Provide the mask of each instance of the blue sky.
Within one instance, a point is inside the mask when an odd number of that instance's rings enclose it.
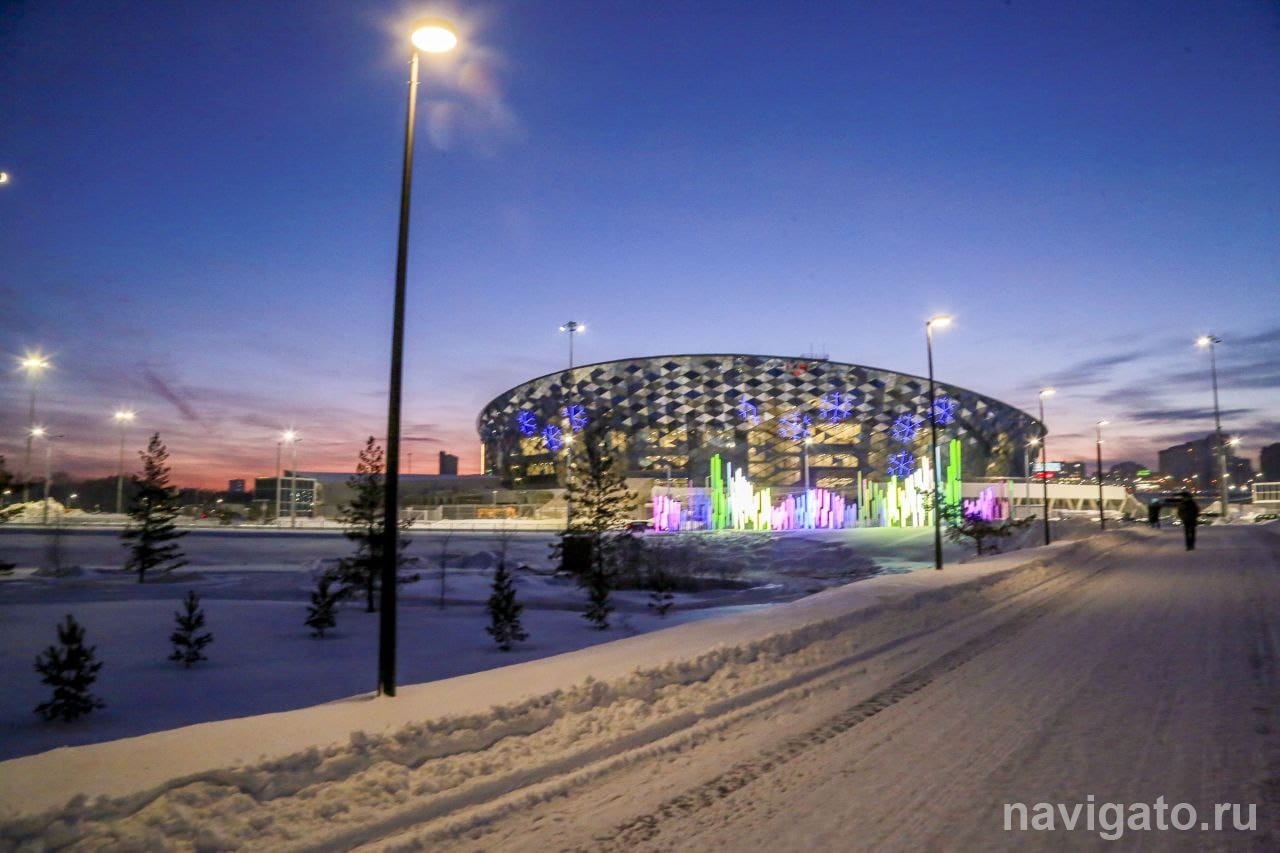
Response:
[[[1280,9],[1274,2],[1020,2],[518,2],[441,5],[346,2],[10,2],[0,11],[0,168],[13,176],[0,190],[0,338],[10,357],[41,349],[56,363],[39,385],[39,419],[61,436],[56,467],[80,474],[114,473],[118,439],[109,414],[122,404],[140,411],[132,446],[157,429],[170,445],[177,481],[210,485],[271,472],[279,430],[298,428],[302,469],[350,469],[364,436],[383,433],[409,21],[439,13],[457,20],[464,42],[453,57],[424,64],[409,268],[405,421],[416,472],[433,472],[438,449],[460,454],[464,472],[478,470],[475,414],[497,393],[566,362],[565,319],[588,323],[576,346],[579,363],[663,352],[829,353],[834,359],[924,373],[923,319],[947,310],[957,323],[936,338],[937,376],[1034,412],[1037,387],[1058,386],[1048,408],[1051,457],[1093,458],[1093,422],[1109,418],[1106,458],[1155,462],[1155,450],[1213,429],[1207,356],[1191,344],[1198,333],[1216,332],[1225,423],[1249,455],[1280,437]],[[0,383],[0,452],[20,468],[29,388],[17,370]]]

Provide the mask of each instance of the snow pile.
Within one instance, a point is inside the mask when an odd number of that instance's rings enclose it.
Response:
[[[347,701],[281,714],[220,722],[118,742],[56,751],[0,764],[0,798],[7,816],[0,828],[0,846],[34,843],[123,848],[350,847],[500,795],[543,783],[525,796],[544,798],[643,749],[675,750],[738,708],[796,689],[841,666],[891,648],[903,638],[986,610],[1092,561],[1094,557],[1142,534],[1127,532],[949,569],[877,578],[750,614],[707,620],[542,660],[404,689],[396,700]]]

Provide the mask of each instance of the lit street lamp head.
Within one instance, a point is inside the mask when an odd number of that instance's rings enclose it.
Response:
[[[287,429],[281,434],[281,440],[286,443],[292,443],[298,439],[298,434],[295,430]]]
[[[38,353],[29,353],[19,360],[19,367],[30,375],[34,376],[44,369],[51,367],[51,361],[45,356]]]
[[[932,328],[944,328],[950,325],[953,319],[951,315],[936,315],[928,320],[926,325]]]
[[[1051,387],[1042,388],[1039,392],[1039,397],[1045,397],[1052,396],[1056,393],[1056,389]]]
[[[122,409],[114,413],[113,417],[118,423],[123,424],[134,421],[136,413],[130,410],[126,410]]]
[[[0,185],[6,184],[10,182],[10,177],[9,173],[4,171],[0,171]]]
[[[559,328],[560,331],[568,332],[572,333],[585,331],[585,324],[570,320],[563,324]]]
[[[1221,343],[1221,339],[1211,334],[1206,334],[1197,338],[1196,345],[1201,348],[1208,347],[1214,344]]]
[[[414,26],[411,41],[418,50],[429,53],[446,53],[453,49],[458,44],[458,36],[450,23],[442,19],[434,18],[419,20]]]
[[[35,438],[40,438],[46,436],[46,429],[40,426],[32,426],[29,431],[30,435]]]

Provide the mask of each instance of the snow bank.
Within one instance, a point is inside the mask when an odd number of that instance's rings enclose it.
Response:
[[[1010,554],[945,570],[875,578],[753,613],[706,620],[553,657],[404,689],[396,699],[361,697],[291,712],[217,722],[101,744],[60,750],[0,763],[0,846],[37,842],[102,847],[230,847],[250,843],[261,848],[348,847],[478,801],[566,774],[678,734],[699,722],[767,698],[919,631],[990,608],[1144,534],[1126,531],[1072,543]]]

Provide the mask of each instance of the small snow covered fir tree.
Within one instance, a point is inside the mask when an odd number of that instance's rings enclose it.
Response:
[[[147,450],[139,452],[144,468],[142,477],[133,477],[137,490],[129,511],[131,522],[122,535],[130,553],[125,569],[137,573],[139,582],[144,582],[149,571],[168,572],[187,564],[176,541],[187,532],[177,530],[174,521],[178,513],[175,490],[169,485],[168,451],[156,433],[151,436]]]
[[[509,651],[514,643],[526,640],[528,636],[521,625],[520,616],[523,606],[516,601],[516,591],[512,574],[508,569],[505,557],[502,557],[496,569],[487,606],[491,624],[485,629],[494,639],[501,651]]]
[[[613,609],[609,596],[618,566],[622,543],[628,535],[625,529],[636,496],[626,488],[623,471],[608,447],[608,433],[599,427],[592,427],[579,434],[582,440],[566,472],[566,492],[573,512],[557,547],[564,565],[570,554],[584,555],[586,566],[573,566],[579,584],[588,592],[588,604],[583,616],[596,628],[603,630],[609,628],[609,614]]]
[[[664,618],[674,602],[674,597],[673,593],[674,583],[670,575],[665,569],[660,567],[654,570],[650,576],[650,592],[648,606]]]
[[[326,571],[319,578],[316,589],[310,593],[311,603],[308,607],[308,613],[305,624],[312,629],[311,636],[318,638],[324,638],[326,630],[332,630],[336,625],[336,606],[346,594],[345,588],[334,586],[335,577]]]
[[[184,601],[184,610],[174,612],[177,629],[169,636],[174,648],[168,659],[181,663],[187,668],[202,660],[207,660],[202,649],[214,640],[211,633],[201,633],[205,623],[205,616],[203,610],[199,605],[199,599],[194,591],[189,591]]]
[[[103,664],[95,660],[95,647],[84,645],[84,630],[69,613],[62,624],[57,627],[59,646],[50,646],[36,659],[35,670],[42,675],[42,682],[54,688],[53,697],[35,708],[35,713],[47,720],[73,721],[96,709],[105,707],[105,703],[89,691]]]
[[[347,588],[364,590],[366,602],[366,612],[375,612],[376,594],[380,587],[383,560],[385,520],[384,452],[371,435],[360,453],[355,475],[348,479],[348,485],[354,492],[354,498],[340,509],[340,519],[345,526],[344,537],[356,544],[356,554],[339,562],[339,578]],[[397,535],[397,583],[408,583],[418,580],[418,575],[402,575],[404,560],[402,553],[409,540],[402,535]]]

